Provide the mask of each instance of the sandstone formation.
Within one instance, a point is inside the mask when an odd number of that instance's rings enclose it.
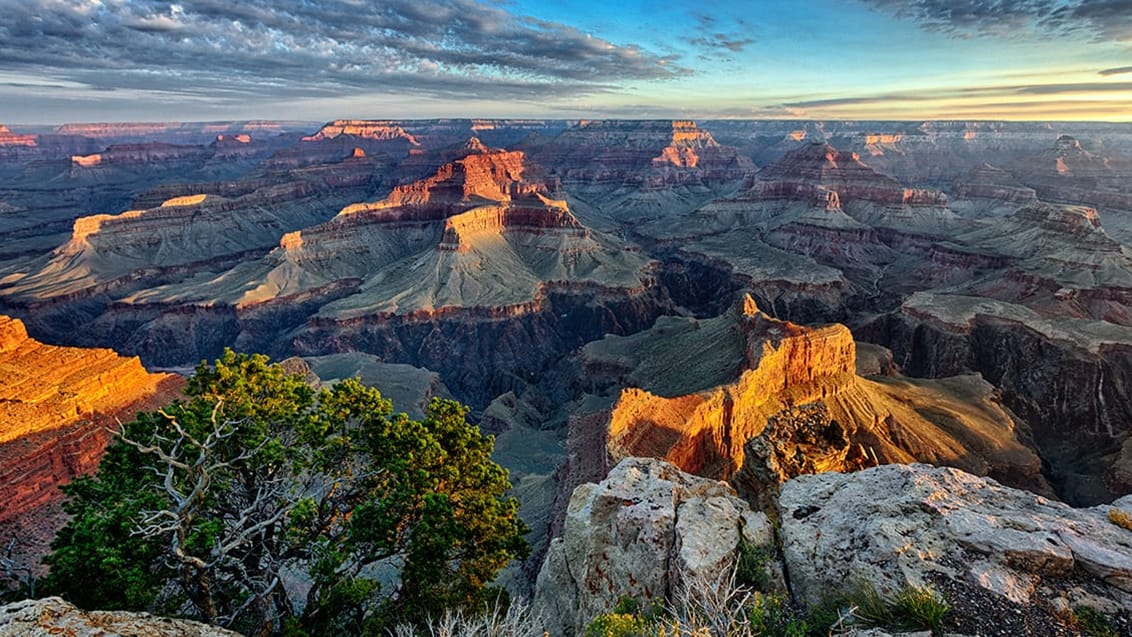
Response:
[[[688,120],[635,121],[583,121],[564,131],[552,141],[537,150],[536,157],[560,177],[572,203],[587,221],[602,227],[611,222],[621,223],[644,218],[669,217],[689,211],[711,198],[733,192],[755,166],[733,148],[718,144],[710,133]]]
[[[1025,443],[1029,428],[994,398],[992,388],[976,377],[956,377],[932,382],[885,375],[874,351],[864,367],[877,373],[867,378],[858,375],[856,345],[849,331],[841,324],[811,329],[767,316],[748,295],[742,306],[712,320],[664,319],[650,330],[628,337],[610,337],[584,348],[583,365],[590,377],[618,392],[605,420],[604,442],[612,457],[645,456],[663,458],[692,473],[735,480],[742,492],[766,509],[777,485],[797,474],[836,470],[853,470],[881,463],[919,461],[956,466],[1043,492],[1049,491],[1040,473],[1040,459]]]
[[[23,566],[33,565],[64,519],[57,507],[63,496],[59,488],[77,476],[95,470],[117,419],[129,420],[137,410],[153,408],[169,401],[178,391],[182,380],[174,375],[147,373],[136,358],[121,357],[111,350],[49,346],[28,337],[22,322],[0,315],[0,490],[5,494],[0,504],[0,536],[17,539],[20,544],[16,557]]]
[[[355,353],[380,359],[383,380],[416,401],[439,383],[468,404],[485,428],[498,433],[531,501],[545,502],[554,468],[566,458],[558,489],[560,510],[578,480],[600,479],[608,469],[607,428],[617,412],[623,450],[638,449],[767,486],[797,473],[914,459],[950,465],[1042,491],[1044,470],[1060,496],[1078,504],[1112,500],[1132,488],[1128,396],[1132,213],[1127,206],[1132,128],[1118,124],[1009,122],[581,121],[450,119],[263,123],[88,125],[0,133],[0,228],[0,312],[22,318],[33,333],[50,342],[114,348],[152,365],[178,366],[213,357],[227,346],[284,357]],[[853,330],[857,363],[816,356],[827,367],[808,369],[805,333],[823,343],[844,342],[847,331],[819,326],[835,321]],[[741,379],[797,354],[801,360],[776,368],[795,384],[758,390]],[[726,311],[746,290],[782,338]],[[765,339],[768,353],[748,358],[747,337]],[[100,155],[97,166],[76,166],[70,157]]]
[[[1127,629],[1132,618],[1132,533],[1108,520],[1109,505],[1081,510],[953,469],[911,465],[887,465],[851,474],[828,473],[798,477],[784,484],[778,505],[784,556],[792,592],[812,604],[829,596],[867,583],[888,596],[907,586],[929,586],[954,601],[952,623],[967,629],[977,628],[995,606],[1006,605],[1008,612],[990,614],[1014,635],[1047,629],[1072,608],[1089,607],[1113,618]],[[1113,505],[1127,511],[1132,505],[1126,498]]]
[[[16,602],[0,607],[0,637],[30,637],[36,635],[64,635],[72,637],[238,637],[239,633],[193,621],[153,616],[149,614],[120,611],[84,611],[56,597]]]
[[[623,594],[642,601],[663,600],[672,595],[686,579],[700,577],[712,580],[733,566],[742,540],[759,546],[773,542],[773,532],[765,514],[753,512],[726,484],[683,473],[668,463],[653,459],[629,458],[619,463],[602,483],[580,485],[572,495],[562,536],[552,542],[536,585],[534,606],[552,635],[580,635],[595,615],[611,610]]]
[[[172,378],[166,374],[149,374],[136,358],[124,358],[107,349],[80,349],[46,345],[28,337],[25,327],[19,320],[0,315],[0,444],[10,443],[28,434],[65,427],[79,419],[95,413],[112,413],[133,402],[155,392],[161,383]]]
[[[83,287],[91,284],[85,270],[73,266],[111,247],[87,249],[111,228],[130,232],[151,217],[156,224],[169,217],[216,214],[213,224],[181,226],[188,232],[162,244],[143,244],[152,256],[137,255],[134,263],[161,257],[168,261],[159,276],[182,269],[197,275],[182,283],[147,287],[131,294],[136,275],[119,270],[128,282],[95,324],[98,333],[112,334],[125,350],[160,364],[177,364],[214,355],[227,344],[273,353],[315,355],[360,349],[388,361],[435,369],[462,399],[482,406],[571,345],[611,332],[633,331],[649,324],[666,304],[648,258],[611,237],[584,227],[557,193],[557,182],[528,161],[523,152],[493,149],[474,139],[465,146],[465,156],[438,169],[431,177],[397,186],[383,200],[345,205],[331,220],[274,236],[278,247],[258,259],[248,255],[281,229],[278,221],[263,228],[262,214],[283,204],[263,204],[243,214],[232,214],[239,202],[263,195],[263,189],[230,201],[214,195],[176,197],[157,209],[94,220],[54,255],[52,263],[73,268]],[[66,278],[48,267],[14,285],[26,291],[40,280],[66,286]],[[210,259],[200,261],[202,237],[193,228],[212,236]],[[249,224],[217,236],[217,223]],[[310,217],[296,216],[286,221],[298,225]],[[130,262],[116,258],[110,262],[121,267]]]

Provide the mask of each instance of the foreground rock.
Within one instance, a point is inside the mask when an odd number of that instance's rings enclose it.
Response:
[[[886,595],[908,586],[929,586],[945,594],[954,609],[951,621],[961,631],[974,628],[993,615],[1005,634],[1060,634],[1043,630],[1075,608],[1090,607],[1126,626],[1132,606],[1132,533],[1108,520],[1109,506],[1078,509],[953,469],[913,465],[887,465],[851,474],[830,473],[798,477],[784,484],[778,504],[785,561],[793,593],[810,605],[867,583]],[[1124,498],[1116,506],[1132,511],[1132,498]]]
[[[662,600],[676,591],[683,581],[698,577],[713,579],[728,568],[737,553],[741,539],[759,545],[771,542],[774,536],[765,514],[755,512],[724,483],[692,476],[661,460],[629,457],[616,466],[601,484],[586,483],[573,491],[562,537],[553,541],[536,584],[535,611],[540,612],[551,635],[578,635],[597,614],[610,611],[623,595],[642,600]]]
[[[43,635],[65,635],[69,637],[107,637],[111,636],[132,637],[238,637],[238,633],[193,621],[156,617],[149,614],[118,611],[84,611],[56,597],[37,600],[29,600],[12,603],[0,608],[0,637],[29,637]]]

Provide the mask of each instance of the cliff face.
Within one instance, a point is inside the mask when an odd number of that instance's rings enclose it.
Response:
[[[1132,334],[1127,327],[1087,318],[1047,318],[1028,308],[978,297],[921,293],[912,296],[897,313],[884,317],[862,331],[869,340],[887,343],[904,370],[918,376],[937,377],[973,370],[1001,389],[1004,403],[1031,423],[1036,443],[1050,467],[1050,476],[1061,496],[1071,502],[1090,504],[1108,500],[1126,493],[1126,484],[1115,478],[1128,470],[1119,449],[1129,435],[1129,370],[1132,366]]]
[[[61,520],[47,511],[63,497],[58,487],[95,469],[110,436],[106,427],[113,426],[115,418],[130,419],[136,410],[167,402],[180,386],[179,376],[147,373],[136,358],[124,358],[107,349],[84,349],[46,345],[28,337],[22,322],[0,315],[0,483],[6,496],[0,504],[0,525],[20,527],[20,541],[36,545],[50,539]]]
[[[582,362],[590,377],[619,389],[608,415],[604,440],[610,457],[644,456],[662,458],[692,473],[734,480],[741,491],[765,508],[780,482],[803,473],[854,470],[881,463],[917,460],[959,467],[1049,494],[1036,453],[1026,445],[1027,426],[994,398],[992,386],[974,377],[959,377],[938,381],[914,381],[886,374],[873,353],[861,366],[867,377],[858,376],[857,345],[844,325],[810,328],[771,318],[760,312],[748,296],[744,307],[720,318],[685,325],[660,323],[653,329],[625,339],[608,338],[585,348]]]

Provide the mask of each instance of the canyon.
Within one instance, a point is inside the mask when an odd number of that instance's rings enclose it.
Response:
[[[731,482],[756,508],[773,509],[780,486],[801,475],[918,462],[947,466],[1079,506],[1110,502],[1132,491],[1132,126],[1104,123],[541,120],[451,119],[80,125],[38,130],[0,128],[0,310],[0,352],[55,352],[11,359],[28,379],[3,385],[59,395],[25,414],[27,398],[3,398],[2,443],[29,468],[1,475],[36,475],[20,493],[37,494],[93,466],[97,453],[74,451],[81,414],[119,415],[177,383],[161,371],[183,372],[229,348],[304,359],[303,368],[327,381],[359,374],[390,390],[415,415],[429,396],[451,396],[468,404],[481,427],[497,436],[497,456],[511,469],[536,550],[523,575],[532,580],[552,537],[561,534],[575,486],[600,480],[624,457],[664,458],[683,471]],[[25,512],[45,504],[30,494],[9,504]],[[73,360],[95,376],[73,378]]]
[[[24,560],[44,551],[63,519],[59,505],[64,497],[58,487],[94,470],[119,421],[131,419],[137,411],[162,406],[178,394],[184,380],[173,374],[147,372],[137,357],[121,357],[112,350],[51,346],[29,337],[23,322],[0,314],[0,482],[5,496],[0,504],[0,533],[6,538],[18,538]]]

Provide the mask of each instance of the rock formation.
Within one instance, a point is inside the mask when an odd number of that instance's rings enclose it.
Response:
[[[623,595],[643,601],[662,601],[673,594],[686,579],[701,577],[711,581],[733,565],[742,541],[762,546],[773,542],[773,532],[766,515],[752,511],[727,484],[686,474],[669,464],[655,459],[629,458],[620,462],[600,484],[583,484],[573,491],[562,536],[552,542],[536,584],[534,610],[542,615],[545,625],[553,636],[580,635],[594,616],[612,609]]]
[[[977,629],[988,611],[1002,604],[1015,612],[995,613],[1011,634],[1026,634],[1052,624],[1071,609],[1085,606],[1128,620],[1132,611],[1132,533],[1108,520],[1109,505],[1080,510],[953,469],[911,465],[887,465],[851,474],[828,473],[798,477],[784,484],[778,504],[784,555],[791,590],[810,604],[865,584],[888,596],[907,586],[929,586],[953,601],[952,622],[962,628]],[[1132,506],[1127,498],[1113,505],[1127,512]]]
[[[663,458],[692,473],[734,480],[744,494],[766,509],[777,485],[800,473],[858,469],[880,463],[917,460],[955,466],[1048,493],[1037,454],[1024,443],[1029,429],[994,398],[991,387],[975,377],[958,377],[935,382],[882,375],[857,376],[856,344],[846,327],[838,325],[810,329],[762,314],[748,295],[743,305],[718,318],[704,321],[666,319],[647,331],[624,338],[610,337],[584,348],[583,365],[592,380],[619,392],[608,413],[604,439],[611,457],[644,456]],[[879,371],[885,366],[865,361],[863,366]]]
[[[781,573],[796,601],[811,608],[870,589],[889,599],[908,587],[925,587],[942,595],[951,609],[944,621],[947,634],[985,634],[986,621],[994,621],[1001,634],[1070,635],[1071,612],[1086,607],[1109,617],[1121,635],[1132,623],[1132,534],[1109,519],[1109,510],[1132,511],[1132,497],[1107,506],[1081,510],[951,468],[893,464],[850,473],[825,473],[796,477],[786,482],[772,504],[781,527],[771,534],[765,517],[752,511],[723,485],[686,474],[661,461],[627,457],[601,483],[580,485],[574,492],[562,536],[553,541],[538,578],[535,601],[552,635],[576,635],[599,613],[608,612],[622,594],[644,601],[673,595],[680,583],[707,574],[718,577],[732,567],[737,542],[776,543],[782,553],[768,557],[767,574]]]
[[[115,425],[115,418],[130,419],[136,411],[168,402],[181,387],[179,376],[147,373],[136,358],[124,358],[107,349],[83,349],[46,345],[28,337],[22,322],[0,315],[0,490],[5,494],[0,504],[0,535],[19,539],[23,557],[33,558],[46,547],[63,519],[54,507],[63,497],[58,488],[78,475],[94,471],[111,436],[108,428]]]
[[[608,120],[604,121],[584,121],[564,131],[555,139],[537,150],[536,157],[561,179],[574,204],[598,220],[611,219],[618,222],[662,216],[669,217],[687,212],[711,198],[733,192],[754,168],[753,163],[734,149],[717,143],[710,133],[689,120],[629,121]]]
[[[21,637],[35,635],[65,635],[69,637],[101,637],[113,635],[123,637],[238,637],[239,633],[193,621],[153,616],[149,614],[121,611],[84,611],[56,597],[16,602],[0,607],[0,637]]]

